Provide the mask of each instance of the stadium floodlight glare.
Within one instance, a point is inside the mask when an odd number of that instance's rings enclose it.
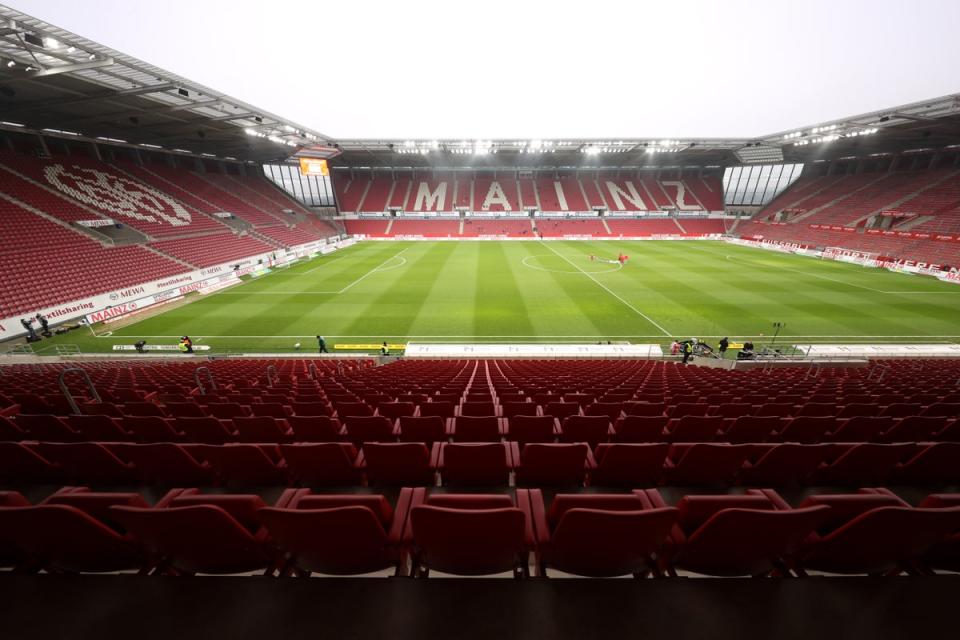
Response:
[[[102,136],[97,136],[97,139],[109,142],[113,142],[118,143],[125,144],[128,142],[125,140],[108,137]],[[67,132],[62,132],[65,133]],[[78,135],[80,134],[75,134]]]
[[[147,148],[156,149],[162,149],[163,147],[158,145],[146,143],[141,143],[139,146]]]
[[[60,43],[56,39],[52,38],[44,38],[45,47],[56,50],[60,47]]]
[[[25,125],[21,123],[17,123],[8,121],[0,121],[0,125],[3,125],[15,127],[25,127]]]
[[[14,60],[13,62],[12,60],[8,62],[6,66],[9,68],[13,68],[16,64]]]

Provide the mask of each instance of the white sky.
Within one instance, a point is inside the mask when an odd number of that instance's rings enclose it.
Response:
[[[480,1],[284,0],[2,0],[17,9],[334,137],[348,138],[753,137],[960,91],[960,0],[622,0],[484,0]]]

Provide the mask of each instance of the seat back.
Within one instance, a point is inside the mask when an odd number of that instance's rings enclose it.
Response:
[[[669,445],[665,443],[631,444],[599,444],[596,450],[597,466],[591,473],[591,484],[598,486],[639,487],[656,485],[662,477],[664,462],[669,450]]]
[[[383,416],[374,416],[348,416],[341,419],[344,425],[345,437],[354,444],[358,446],[366,442],[395,442],[397,438],[393,431],[393,424],[390,419]]]
[[[589,453],[589,447],[584,443],[531,443],[524,446],[521,453],[520,466],[517,470],[517,483],[534,486],[558,485],[571,486],[582,485],[586,471],[585,466]]]
[[[249,531],[221,507],[209,504],[199,504],[191,506],[151,509],[117,506],[111,507],[114,518],[152,553],[162,557],[175,569],[191,573],[229,574],[251,571],[268,567],[269,558],[264,548]]]
[[[660,549],[675,520],[676,508],[663,508],[644,510],[614,511],[585,508],[575,508],[566,511],[555,528],[551,537],[549,550],[544,553],[546,563],[568,573],[596,577],[607,577],[641,573],[653,567],[652,555]]]
[[[430,451],[424,443],[370,443],[364,444],[363,453],[366,464],[367,481],[369,485],[420,486],[433,485],[434,473],[430,466]]]
[[[689,536],[674,559],[674,564],[682,568],[705,574],[718,576],[761,575],[769,573],[794,552],[803,540],[814,530],[830,510],[825,505],[805,508],[780,511],[761,509],[728,508],[717,511]]]
[[[421,442],[429,444],[447,439],[445,418],[438,416],[406,416],[399,417],[400,440],[404,442]]]
[[[560,438],[561,442],[585,442],[594,447],[601,442],[605,442],[609,439],[610,419],[605,416],[593,416],[571,415],[564,419],[562,425],[562,432]]]
[[[357,451],[351,443],[317,443],[312,444],[281,445],[282,456],[286,460],[291,478],[303,486],[313,487],[324,486],[349,486],[359,484],[362,476],[361,470],[355,465]]]
[[[525,514],[517,507],[479,510],[455,509],[426,505],[413,507],[410,516],[413,539],[417,552],[418,563],[426,568],[459,575],[485,575],[517,570],[525,561]]]
[[[184,433],[189,442],[208,444],[224,444],[237,439],[219,419],[212,417],[200,417],[188,418],[179,417],[173,419],[174,428]]]
[[[795,443],[781,443],[773,446],[760,456],[753,465],[745,465],[738,476],[741,484],[752,486],[791,486],[803,484],[806,480],[830,454],[831,446],[824,444],[807,445]]]
[[[499,419],[494,415],[476,416],[469,416],[461,415],[454,419],[454,425],[453,440],[463,442],[498,442],[501,438]]]
[[[291,554],[293,562],[299,569],[333,575],[347,575],[365,573],[383,569],[397,563],[397,551],[390,547],[384,527],[371,509],[365,506],[355,505],[332,508],[293,509],[263,508],[258,513],[258,517],[269,532],[272,541],[284,550]]]
[[[340,437],[341,426],[337,420],[325,415],[315,416],[289,416],[287,421],[292,431],[292,440],[299,442],[336,442]]]
[[[442,453],[443,458],[441,474],[444,484],[473,486],[500,485],[508,485],[509,478],[508,449],[503,443],[454,443],[443,445]]]
[[[666,438],[664,431],[669,419],[664,415],[652,416],[627,415],[616,423],[614,439],[616,442],[631,443],[665,442]]]

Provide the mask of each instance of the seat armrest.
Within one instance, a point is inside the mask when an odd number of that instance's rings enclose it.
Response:
[[[525,520],[525,542],[528,549],[533,550],[537,549],[541,543],[541,526],[536,521],[536,510],[534,504],[535,499],[539,502],[541,511],[543,511],[543,504],[542,495],[538,489],[529,490],[527,489],[516,489],[516,502],[518,507],[524,512]],[[549,541],[549,532],[544,528],[547,537],[545,542]],[[540,498],[534,497],[535,492]],[[544,520],[543,526],[547,525]]]

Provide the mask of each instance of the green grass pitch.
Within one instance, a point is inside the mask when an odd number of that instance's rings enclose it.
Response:
[[[189,334],[200,344],[209,344],[213,352],[291,352],[298,341],[308,353],[315,350],[315,334],[324,334],[329,345],[378,342],[592,342],[604,340],[668,344],[673,337],[701,337],[713,342],[725,334],[734,339],[770,337],[772,322],[786,322],[780,342],[951,342],[960,337],[960,287],[933,279],[709,241],[367,242],[287,268],[119,328],[100,324],[97,338],[84,328],[38,346],[50,354],[56,344],[76,344],[84,351],[109,351],[113,344],[145,339],[150,343],[174,343],[180,334]],[[621,250],[631,257],[625,266],[590,260],[590,254],[613,259]]]

